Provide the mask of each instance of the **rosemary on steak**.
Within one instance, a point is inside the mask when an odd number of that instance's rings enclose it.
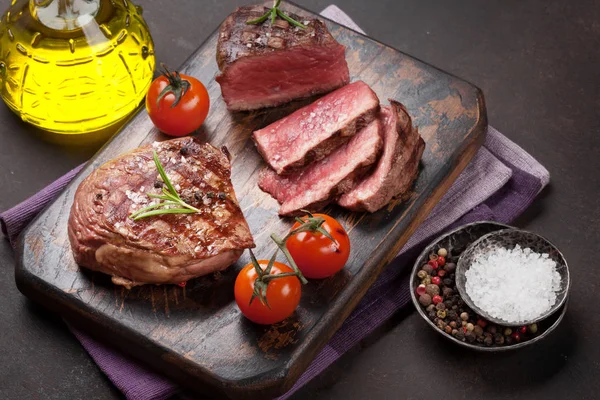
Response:
[[[165,172],[156,152],[157,151],[153,151],[153,156],[156,167],[166,187],[162,187],[162,195],[148,193],[149,197],[161,200],[160,202],[143,208],[131,214],[129,217],[135,220],[157,215],[168,214],[185,214],[198,213],[201,211],[183,201],[175,189]]]
[[[260,24],[264,22],[268,19],[270,19],[272,24],[274,24],[276,19],[278,16],[283,19],[297,27],[304,29],[306,29],[306,26],[292,18],[280,10],[279,7],[281,0],[275,0],[272,8],[268,10],[265,14],[255,19],[245,22],[248,24]]]

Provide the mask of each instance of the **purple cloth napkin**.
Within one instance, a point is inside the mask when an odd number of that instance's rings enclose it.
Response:
[[[410,301],[407,272],[416,256],[429,241],[443,232],[463,224],[480,220],[492,220],[509,224],[528,207],[537,195],[549,181],[549,172],[526,152],[490,126],[484,146],[477,154],[423,224],[417,230],[392,263],[381,275],[356,308],[292,388],[278,399],[287,399],[296,391],[320,373]],[[129,400],[154,400],[165,399],[181,391],[176,384],[136,361],[70,326],[71,330],[101,369]],[[55,198],[80,170],[81,166],[71,171],[35,195],[0,215],[2,230],[12,245],[22,230],[51,200]],[[330,6],[321,14],[357,30],[361,30],[336,6]]]

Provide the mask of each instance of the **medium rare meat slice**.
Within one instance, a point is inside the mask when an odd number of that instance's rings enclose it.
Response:
[[[230,179],[230,163],[225,149],[219,150],[208,144],[186,137],[142,147],[120,156],[99,167],[83,180],[76,192],[68,224],[68,232],[75,259],[79,265],[111,275],[114,283],[129,287],[149,283],[178,283],[223,269],[235,262],[246,248],[254,247],[252,235],[238,204]],[[161,194],[163,184],[153,160],[153,150],[155,150],[169,178],[182,199],[200,210],[198,214],[164,214],[145,218],[135,221],[129,217],[133,212],[159,201],[148,197],[150,193]]]
[[[357,179],[363,176],[376,161],[383,143],[380,132],[380,124],[379,120],[374,120],[357,134],[346,144],[336,150],[328,157],[316,163],[312,164],[303,170],[287,176],[278,175],[273,170],[266,168],[261,174],[259,181],[259,187],[264,191],[270,194],[281,203],[279,215],[293,215],[303,210],[317,211],[341,194],[353,187]]]
[[[268,9],[261,6],[245,6],[238,9],[228,16],[220,27],[217,47],[217,61],[221,74],[215,78],[221,87],[223,98],[229,110],[251,110],[283,104],[293,100],[327,92],[349,83],[349,72],[345,57],[345,48],[332,37],[324,23],[317,19],[306,19],[291,13],[291,17],[306,24],[306,30],[294,26],[282,19],[277,19],[274,25],[269,21],[256,25],[248,25],[247,21],[262,16]]]
[[[417,128],[412,125],[412,121],[405,107],[397,101],[390,100],[391,107],[382,107],[381,116],[383,120],[384,144],[383,153],[374,171],[366,177],[351,190],[343,195],[338,202],[340,206],[356,211],[365,211],[374,212],[385,206],[395,197],[400,196],[408,191],[417,175],[419,163],[426,144],[419,134]]]
[[[258,149],[266,162],[279,174],[289,173],[315,161],[321,160],[335,149],[344,143],[375,118],[379,109],[379,99],[369,86],[360,80],[341,88],[304,107],[264,128],[254,132],[253,137]]]

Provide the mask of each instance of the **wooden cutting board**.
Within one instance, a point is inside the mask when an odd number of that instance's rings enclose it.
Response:
[[[394,202],[376,214],[352,213],[333,206],[328,209],[349,231],[352,247],[350,259],[344,270],[330,279],[311,282],[303,288],[302,301],[295,315],[285,322],[269,327],[254,325],[241,316],[233,299],[233,285],[237,272],[248,260],[247,254],[219,276],[209,276],[190,281],[186,287],[149,285],[128,290],[113,285],[107,276],[79,268],[74,262],[67,235],[67,221],[75,190],[84,177],[103,163],[138,146],[167,138],[155,129],[145,111],[141,111],[103,148],[55,201],[29,226],[20,240],[16,280],[21,293],[65,316],[84,329],[141,360],[194,391],[239,398],[267,398],[287,391],[346,318],[381,272],[448,189],[477,151],[484,139],[487,122],[482,92],[474,86],[372,39],[327,20],[328,27],[335,38],[347,48],[347,58],[352,80],[362,80],[370,84],[385,105],[390,97],[406,105],[426,143],[419,176],[407,200]],[[233,156],[232,182],[257,244],[255,252],[261,258],[269,258],[272,248],[269,233],[284,234],[292,223],[277,216],[278,203],[257,188],[258,171],[264,165],[249,137],[253,131],[288,114],[307,102],[297,102],[275,109],[233,114],[227,111],[215,78],[218,71],[215,59],[216,32],[180,67],[180,72],[195,76],[207,85],[212,104],[209,116],[196,136],[218,147],[226,144]],[[316,16],[287,2],[286,9],[296,14]]]

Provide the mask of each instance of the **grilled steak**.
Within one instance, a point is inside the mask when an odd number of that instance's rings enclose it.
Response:
[[[129,287],[149,283],[178,283],[225,268],[235,262],[246,248],[255,246],[247,223],[239,207],[230,179],[230,163],[225,149],[221,151],[208,144],[186,137],[142,147],[113,159],[92,172],[78,187],[70,214],[68,232],[76,262],[82,266],[111,275],[114,283]],[[194,214],[164,214],[145,218],[135,221],[128,216],[134,212],[159,200],[148,198],[149,193],[161,194],[163,184],[153,160],[153,149],[157,154],[169,178],[183,200],[202,211]]]
[[[360,80],[349,85],[345,86],[298,110],[286,117],[264,128],[254,132],[253,137],[259,151],[267,163],[279,174],[289,173],[315,161],[321,160],[351,137],[375,118],[379,107],[379,100],[376,95],[368,85]]]
[[[382,107],[381,116],[383,120],[384,144],[383,153],[374,171],[338,200],[338,204],[346,208],[356,211],[365,211],[374,212],[385,206],[394,198],[406,193],[410,188],[417,175],[419,163],[426,144],[419,134],[417,128],[413,127],[411,119],[405,107],[397,101],[390,100],[391,107]]]
[[[380,122],[376,119],[359,132],[346,144],[337,149],[329,156],[293,174],[285,176],[277,175],[275,171],[267,168],[261,174],[259,186],[262,190],[270,194],[281,203],[279,215],[293,215],[303,210],[317,211],[341,194],[351,189],[357,180],[367,172],[370,166],[376,162],[383,143],[380,133]]]
[[[306,29],[295,27],[282,19],[277,19],[273,26],[269,21],[256,25],[249,25],[246,21],[258,18],[269,9],[262,6],[245,6],[238,9],[228,16],[220,27],[217,47],[217,61],[221,74],[215,78],[221,87],[223,98],[230,110],[251,110],[283,104],[295,99],[303,98],[333,90],[349,82],[349,72],[345,57],[345,48],[332,37],[324,23],[317,19],[306,19],[290,13],[292,18],[305,23]]]

